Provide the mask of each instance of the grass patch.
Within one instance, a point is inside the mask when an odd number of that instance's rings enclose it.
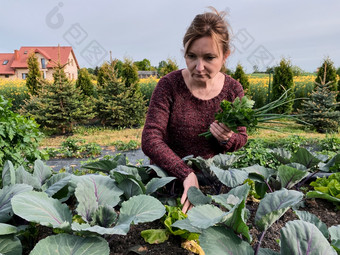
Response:
[[[95,143],[101,146],[112,146],[114,150],[114,144],[118,141],[128,144],[131,140],[136,141],[139,145],[141,141],[141,136],[143,128],[131,129],[119,129],[121,130],[106,128],[87,128],[81,127],[75,131],[71,138],[85,140],[86,143]],[[40,144],[41,147],[61,147],[62,143],[66,141],[67,137],[65,136],[55,136],[49,137],[44,138]]]
[[[119,144],[128,144],[132,141],[135,141],[138,146],[140,146],[143,127],[132,129],[117,129],[97,127],[95,128],[91,127],[91,128],[80,127],[76,129],[72,138],[85,140],[85,143],[95,143],[101,146],[108,146],[115,150],[115,146]],[[280,132],[267,129],[260,129],[253,133],[249,134],[249,139],[262,139],[270,141],[274,141],[290,137],[293,135],[301,136],[307,139],[323,139],[331,137],[340,138],[339,133],[335,134],[321,134],[310,130],[304,125],[298,124],[293,121],[280,121],[285,124],[265,124],[265,126],[278,129]],[[42,147],[61,147],[62,143],[68,138],[65,136],[54,136],[52,137],[47,137],[43,139],[40,145]]]

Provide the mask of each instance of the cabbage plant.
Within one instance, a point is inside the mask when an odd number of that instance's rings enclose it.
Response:
[[[22,234],[23,227],[6,224],[15,215],[29,222],[52,228],[59,234],[47,237],[39,241],[30,254],[48,254],[57,251],[61,254],[109,254],[108,244],[104,237],[111,235],[126,235],[130,229],[130,225],[157,220],[165,214],[165,208],[159,200],[149,195],[175,178],[157,178],[144,185],[145,193],[141,194],[131,194],[128,200],[124,202],[124,185],[121,184],[127,174],[129,179],[131,171],[119,169],[118,163],[115,170],[121,175],[105,175],[91,174],[78,176],[68,173],[53,173],[50,168],[38,159],[34,164],[32,171],[27,171],[21,166],[16,169],[10,161],[6,161],[2,174],[2,189],[0,189],[0,254],[22,254],[22,246],[18,236]],[[71,199],[76,199],[76,203],[70,203]]]

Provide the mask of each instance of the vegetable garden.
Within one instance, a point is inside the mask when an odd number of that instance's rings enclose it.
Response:
[[[270,143],[266,140],[250,139],[245,147],[234,153],[220,154],[210,159],[189,156],[182,159],[189,165],[201,172],[205,182],[200,189],[190,188],[187,197],[194,206],[187,214],[183,214],[178,199],[181,193],[181,186],[174,177],[169,177],[166,172],[154,165],[131,164],[123,154],[90,161],[79,170],[69,169],[55,172],[42,161],[47,155],[35,149],[42,138],[35,122],[11,111],[9,101],[0,96],[0,133],[1,139],[0,163],[2,167],[0,197],[0,253],[9,255],[26,254],[96,254],[100,255],[113,254],[253,254],[269,255],[282,254],[340,254],[340,139],[335,135],[319,141],[304,139],[297,136]],[[268,87],[255,86],[252,81],[247,94],[256,102],[245,101],[235,101],[235,105],[247,105],[249,109],[255,104],[260,110],[267,101]],[[294,88],[294,93],[304,97],[313,90],[313,86]],[[155,83],[153,79],[142,86],[146,99]],[[276,120],[278,115],[268,115],[266,109],[257,116]],[[76,147],[76,140],[68,139],[64,147]],[[23,97],[17,96],[14,107],[19,107]],[[58,154],[76,155],[77,151],[69,150]],[[26,95],[26,89],[18,84],[17,89]],[[252,119],[254,126],[263,118]],[[100,149],[91,146],[91,150],[99,153]],[[1,91],[7,91],[0,82]],[[266,79],[259,75],[256,79]],[[226,106],[230,110],[231,104]],[[25,129],[35,130],[30,132]]]
[[[281,148],[270,149],[267,153],[275,158],[276,167],[272,168],[258,164],[240,167],[234,167],[242,161],[242,151],[237,154],[218,155],[208,160],[190,157],[182,159],[190,165],[194,165],[201,170],[209,185],[202,186],[201,190],[191,188],[188,195],[190,201],[196,206],[186,215],[182,214],[176,199],[180,194],[170,188],[175,180],[156,166],[144,166],[130,165],[124,155],[95,161],[82,166],[87,170],[80,175],[72,172],[63,172],[55,173],[40,160],[35,161],[33,168],[14,167],[10,161],[6,161],[2,174],[2,187],[0,195],[1,242],[0,249],[3,254],[53,254],[57,250],[62,254],[117,254],[113,245],[117,237],[123,243],[128,240],[123,238],[141,224],[144,228],[157,227],[153,229],[144,229],[140,232],[144,238],[139,247],[126,247],[138,254],[152,250],[163,242],[169,246],[168,237],[183,254],[191,253],[179,247],[181,241],[189,240],[183,246],[199,254],[335,254],[339,251],[340,227],[338,223],[340,200],[340,172],[338,172],[340,161],[339,146],[327,154],[317,153],[315,146],[313,153],[305,144],[292,150]],[[308,212],[308,206],[314,203],[320,203],[325,207],[323,213],[334,219],[332,225],[328,226],[316,216]],[[280,227],[279,245],[269,243],[265,236],[270,235],[273,225],[281,224],[285,217],[294,218]],[[321,172],[325,177],[312,179]]]

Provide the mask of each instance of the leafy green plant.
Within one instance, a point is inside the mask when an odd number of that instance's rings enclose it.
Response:
[[[188,192],[189,201],[196,206],[188,212],[188,218],[177,221],[171,226],[201,234],[199,240],[201,246],[206,254],[254,254],[254,251],[250,244],[252,240],[247,223],[249,214],[245,205],[250,189],[249,185],[246,184],[236,187],[225,194],[206,196],[196,188],[190,188]],[[284,189],[267,194],[260,202],[255,217],[255,225],[262,233],[255,250],[255,254],[261,254],[260,247],[263,237],[270,226],[277,220],[289,209],[300,202],[303,197],[303,193],[296,191]]]
[[[237,127],[245,127],[250,130],[260,128],[268,128],[260,125],[260,123],[269,123],[274,120],[278,120],[284,118],[292,118],[296,119],[296,117],[292,115],[288,115],[284,113],[280,114],[272,113],[273,110],[281,106],[291,102],[293,100],[287,100],[287,95],[289,91],[287,90],[276,100],[269,103],[257,109],[253,109],[254,101],[249,99],[245,96],[241,99],[237,97],[233,102],[223,100],[220,105],[221,106],[221,110],[215,114],[215,119],[221,123],[225,124],[228,127],[234,132],[238,132]],[[208,131],[206,132],[199,135],[201,136],[210,137],[212,132]]]
[[[273,81],[272,86],[272,92],[271,96],[268,100],[278,100],[282,95],[282,94],[286,93],[287,103],[279,106],[275,108],[275,113],[291,113],[293,108],[294,101],[295,95],[293,89],[294,84],[293,79],[293,74],[290,61],[286,59],[282,58],[278,66],[274,67]]]
[[[2,176],[3,187],[0,191],[0,223],[15,222],[11,220],[14,214],[27,221],[51,228],[57,235],[48,237],[38,242],[30,254],[44,254],[51,249],[56,250],[63,246],[65,254],[72,250],[77,252],[84,249],[95,250],[90,254],[109,254],[108,243],[99,235],[127,235],[131,225],[151,221],[161,218],[165,212],[165,207],[156,198],[144,194],[132,196],[126,201],[122,202],[122,195],[124,191],[117,186],[121,186],[121,175],[116,179],[106,175],[91,174],[79,176],[67,173],[55,174],[39,160],[35,162],[32,175],[21,166],[16,169],[10,161],[6,161]],[[16,236],[20,234],[16,226],[5,224],[0,224],[0,235],[6,235],[0,243],[0,252],[8,254],[18,254],[22,247]],[[145,187],[146,193],[150,194],[161,186],[157,180],[153,180]],[[69,204],[65,203],[72,197],[77,202]],[[119,215],[115,210],[119,203],[120,210]],[[55,242],[65,245],[55,247]],[[116,168],[119,162],[115,162]],[[166,183],[164,179],[160,182]],[[68,244],[69,240],[74,241]]]
[[[234,165],[232,165],[236,168],[240,168],[258,164],[265,167],[276,168],[280,163],[273,155],[270,149],[270,144],[261,139],[249,139],[246,145],[236,152],[228,153],[230,155],[236,155],[240,157]]]
[[[140,143],[134,140],[131,140],[128,142],[127,143],[120,140],[114,141],[112,145],[114,145],[116,150],[120,151],[124,151],[135,150],[139,148],[140,147]]]
[[[78,139],[69,137],[66,140],[61,143],[61,148],[45,148],[45,150],[51,158],[60,157],[65,158],[69,158],[73,157],[80,158],[87,157],[96,156],[100,155],[102,150],[100,146],[98,144],[94,143],[90,143],[84,144],[86,140],[82,139]]]
[[[340,172],[332,174],[328,177],[317,178],[316,180],[310,183],[310,185],[314,187],[314,191],[309,191],[306,195],[307,198],[319,198],[328,200],[332,202],[340,209]]]
[[[199,234],[190,232],[187,230],[179,229],[171,225],[179,220],[183,220],[183,219],[187,218],[187,215],[183,213],[181,208],[177,206],[171,206],[165,205],[166,209],[166,213],[161,220],[165,227],[165,229],[150,229],[142,231],[141,234],[145,241],[151,244],[157,244],[165,242],[169,237],[171,235],[177,235],[186,240],[194,240],[198,243]]]
[[[32,119],[20,115],[10,110],[11,105],[10,101],[7,100],[0,94],[0,168],[3,167],[6,160],[12,161],[14,165],[32,164],[37,159],[47,159],[47,155],[38,150],[39,143],[44,135],[39,130],[38,124]]]

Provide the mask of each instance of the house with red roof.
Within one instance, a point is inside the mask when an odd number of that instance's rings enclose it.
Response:
[[[65,66],[64,70],[67,77],[71,80],[75,80],[78,78],[78,74],[79,66],[76,57],[72,48],[68,46],[66,47],[57,46],[55,47],[48,47],[22,47],[18,50],[14,50],[14,53],[0,53],[0,78],[13,79],[26,79],[28,72],[27,60],[30,53],[33,52],[38,60],[40,68],[42,75],[42,77],[49,80],[53,80],[53,69],[58,61],[59,59],[61,64]]]

